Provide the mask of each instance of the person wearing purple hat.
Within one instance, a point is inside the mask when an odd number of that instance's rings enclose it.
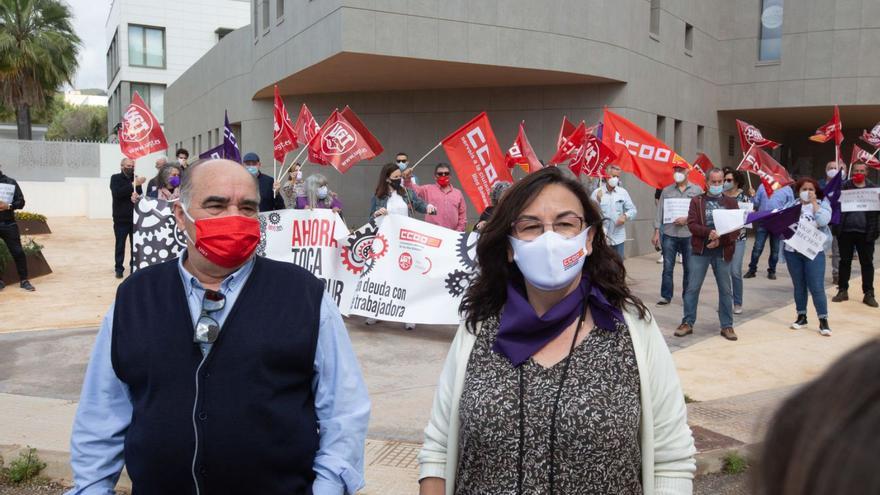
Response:
[[[622,260],[607,243],[600,213],[582,186],[563,169],[549,167],[526,176],[505,193],[502,203],[482,230],[476,247],[480,268],[460,304],[463,321],[455,337],[438,384],[431,416],[420,455],[420,495],[475,493],[558,494],[691,494],[695,469],[693,436],[687,424],[684,398],[670,352],[648,308],[628,289]]]

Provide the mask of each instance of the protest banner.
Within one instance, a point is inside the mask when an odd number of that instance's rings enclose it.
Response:
[[[742,209],[726,209],[720,208],[712,211],[716,234],[723,235],[742,229],[745,225],[745,220],[749,212]]]
[[[852,189],[842,190],[840,200],[842,212],[873,211],[880,211],[880,188],[854,188]]]
[[[811,260],[823,251],[825,243],[827,239],[827,234],[819,230],[808,221],[800,221],[797,225],[797,229],[792,237],[784,241],[789,247],[802,254]]]
[[[688,216],[689,209],[691,201],[691,198],[665,198],[663,208],[664,209],[663,222],[665,224],[673,223],[678,218]]]
[[[172,213],[172,203],[161,200],[142,198],[135,205],[133,218],[134,228],[132,243],[132,264],[135,270],[174,259],[186,248],[186,239],[182,231],[178,229],[176,221]]]
[[[360,274],[350,311],[351,315],[359,315],[389,321],[434,324],[457,324],[460,320],[458,309],[462,297],[470,281],[475,264],[470,249],[471,236],[404,216],[388,215],[382,218],[372,242],[370,260]]]
[[[14,196],[15,186],[11,184],[0,184],[0,202],[5,202],[3,203],[11,204]]]
[[[485,112],[483,112],[444,139],[441,143],[449,158],[463,189],[475,207],[478,213],[482,213],[491,203],[489,195],[492,187],[498,181],[514,182],[511,175]]]
[[[122,117],[117,136],[121,151],[125,156],[131,159],[136,159],[158,151],[166,150],[168,146],[165,136],[160,124],[138,93],[134,92],[131,103],[126,109]]]

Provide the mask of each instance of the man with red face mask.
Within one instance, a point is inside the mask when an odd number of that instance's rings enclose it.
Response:
[[[880,211],[855,211],[842,213],[840,222],[835,231],[837,238],[840,255],[838,274],[838,293],[832,298],[832,302],[842,302],[848,300],[848,290],[854,251],[858,252],[862,275],[863,303],[871,307],[879,307],[875,297],[873,284],[874,272],[873,258],[875,242],[880,234]],[[852,174],[851,179],[843,184],[842,190],[877,187],[867,179],[867,166],[863,163],[854,163],[851,170]]]
[[[190,166],[182,178],[180,201],[175,204],[175,219],[189,241],[180,258],[139,270],[119,286],[116,300],[103,321],[85,377],[79,408],[73,425],[71,461],[76,485],[71,494],[112,493],[124,464],[136,493],[259,494],[353,494],[363,486],[363,457],[370,401],[341,316],[320,280],[300,267],[253,255],[261,236],[257,213],[260,199],[256,180],[238,164],[228,160],[210,160]]]
[[[434,175],[435,183],[419,186],[412,180],[412,168],[403,171],[404,187],[413,190],[423,201],[436,207],[436,213],[426,215],[425,220],[430,223],[461,232],[465,230],[467,222],[466,213],[467,208],[462,192],[451,185],[451,169],[446,163],[439,163],[435,168]]]

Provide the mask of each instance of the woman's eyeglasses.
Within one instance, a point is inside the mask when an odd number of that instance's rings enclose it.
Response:
[[[214,343],[218,336],[220,330],[220,326],[216,320],[208,314],[224,309],[225,303],[225,297],[222,293],[211,290],[206,290],[203,297],[201,314],[195,326],[193,341],[197,343]]]
[[[516,238],[527,241],[535,239],[545,233],[547,225],[551,226],[552,230],[566,238],[571,238],[580,234],[583,230],[585,226],[585,219],[575,214],[569,214],[558,218],[550,224],[546,224],[538,220],[530,218],[522,218],[516,221],[511,224],[512,232]]]

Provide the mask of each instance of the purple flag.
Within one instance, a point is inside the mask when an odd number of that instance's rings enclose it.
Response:
[[[841,217],[841,203],[840,205],[841,190],[843,179],[843,172],[841,169],[836,176],[826,183],[823,192],[830,204],[832,211],[832,216],[829,224],[836,225],[840,223]]]
[[[224,138],[222,146],[224,158],[241,163],[241,155],[236,138],[229,124],[228,113],[225,111],[224,134]]]
[[[797,204],[784,208],[767,211],[750,213],[747,218],[746,223],[758,224],[773,234],[784,239],[789,239],[794,235],[801,213],[801,205],[799,201]]]
[[[211,159],[224,158],[224,146],[225,145],[221,144],[204,152],[199,155],[199,159]]]

